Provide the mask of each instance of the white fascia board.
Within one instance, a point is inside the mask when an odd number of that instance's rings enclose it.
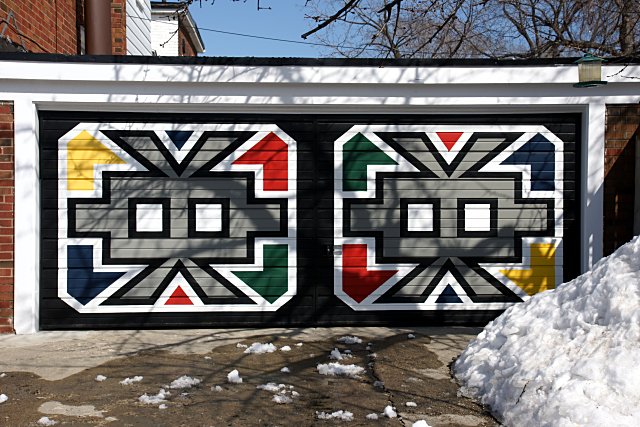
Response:
[[[120,64],[70,63],[52,63],[21,61],[1,61],[0,79],[112,82],[210,83],[295,84],[409,84],[413,85],[426,84],[430,85],[453,84],[459,85],[480,84],[572,84],[578,81],[577,66],[567,65],[531,67],[341,67],[277,66],[198,65]],[[613,76],[608,79],[610,83],[627,83],[635,81],[622,75],[640,76],[640,65],[629,65],[622,74],[613,75],[623,67],[619,66],[603,67],[603,76]]]

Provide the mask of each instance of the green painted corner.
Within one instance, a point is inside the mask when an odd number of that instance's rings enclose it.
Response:
[[[263,245],[263,271],[237,271],[231,272],[271,304],[288,291],[288,245]]]
[[[397,163],[362,134],[358,133],[343,145],[343,191],[366,191],[367,187],[367,169],[368,165],[396,165]]]

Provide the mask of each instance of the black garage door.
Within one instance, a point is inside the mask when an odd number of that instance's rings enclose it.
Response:
[[[40,320],[42,329],[363,324],[469,324],[487,321],[507,307],[575,276],[578,271],[579,241],[577,217],[578,115],[278,115],[180,115],[43,112],[41,116],[41,251]]]

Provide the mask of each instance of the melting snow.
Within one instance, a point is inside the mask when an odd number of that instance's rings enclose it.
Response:
[[[300,342],[296,344],[297,347],[301,347],[304,345],[302,344],[304,343]]]
[[[415,339],[415,335],[410,333],[407,335],[408,340],[409,339]]]
[[[370,420],[378,420],[379,416],[375,413],[371,413],[367,415],[366,414],[366,418]]]
[[[389,406],[386,406],[383,412],[384,416],[388,417],[389,418],[396,418],[397,416],[397,414],[393,407],[391,405],[387,405]]]
[[[279,392],[280,390],[281,389],[286,387],[285,384],[267,383],[268,384],[264,384],[256,386],[257,389],[259,389],[271,392]]]
[[[170,392],[163,390],[165,389],[160,389],[157,395],[153,395],[149,396],[146,393],[138,398],[139,401],[144,404],[148,404],[157,405],[161,403],[166,401],[166,399],[170,394]]]
[[[242,383],[243,380],[242,379],[239,374],[239,371],[234,369],[234,370],[227,374],[227,380],[229,383],[233,383],[237,384]]]
[[[8,396],[4,394],[0,394],[0,404],[6,402],[8,400]]]
[[[282,347],[281,346],[280,351],[287,352],[291,351],[292,350],[290,346],[286,345]]]
[[[130,385],[134,383],[139,382],[143,380],[143,376],[133,376],[135,377],[131,378],[128,377],[120,382],[120,384],[125,385]]]
[[[58,422],[49,418],[45,416],[43,416],[36,422],[40,425],[47,426],[52,426],[57,424]]]
[[[332,413],[318,412],[316,411],[317,418],[325,420],[337,419],[345,421],[353,421],[353,413],[346,411],[340,410]]]
[[[272,399],[272,401],[273,401],[279,404],[288,404],[293,402],[293,399],[290,397],[286,395],[280,395],[274,395]]]
[[[487,326],[460,356],[454,365],[455,375],[462,385],[463,393],[477,398],[489,407],[504,425],[552,425],[573,426],[599,425],[640,426],[640,321],[640,238],[636,237],[611,255],[599,261],[591,271],[553,290],[538,294],[521,304],[514,305]]]
[[[345,376],[355,378],[364,372],[364,368],[358,366],[353,364],[349,365],[343,365],[337,362],[333,362],[328,364],[318,364],[317,367],[318,372],[322,375],[337,376]]]
[[[290,369],[288,367],[284,367],[280,369],[280,372],[285,373],[290,373]]]
[[[2,378],[6,377],[6,372],[5,374],[4,372],[0,374],[0,378]]]
[[[212,391],[221,392],[224,390],[221,386],[217,385],[213,386],[211,388]]]
[[[355,336],[344,336],[337,339],[338,342],[346,344],[361,344],[363,340]]]
[[[277,350],[276,346],[271,343],[256,343],[250,344],[252,345],[245,349],[244,353],[249,354],[258,354],[271,353]]]
[[[382,381],[374,381],[373,387],[374,386],[376,388],[384,388],[384,382]]]
[[[343,359],[352,357],[352,355],[346,352],[342,353],[336,348],[335,348],[331,351],[330,356],[329,356],[331,360],[343,360]]]
[[[158,408],[161,410],[163,410],[167,408],[167,405],[165,404],[160,404]]]
[[[169,386],[169,388],[174,389],[179,389],[190,388],[198,384],[202,381],[199,379],[190,377],[186,375],[184,375],[179,378],[173,381]]]
[[[95,381],[100,382],[102,382],[106,380],[107,378],[106,376],[102,375],[98,375],[95,377]]]
[[[417,407],[417,404],[414,402],[409,401],[404,404],[408,407]]]
[[[237,343],[236,346],[238,348],[247,348],[248,346],[244,344],[240,343]]]
[[[432,427],[424,420],[419,420],[412,424],[412,427]]]

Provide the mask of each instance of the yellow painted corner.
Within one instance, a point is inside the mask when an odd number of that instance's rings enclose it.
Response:
[[[555,244],[533,243],[530,248],[530,268],[525,270],[520,269],[500,270],[502,274],[531,296],[540,292],[555,288],[555,256],[556,248]]]
[[[122,164],[126,163],[112,151],[87,131],[82,131],[73,139],[68,143],[67,150],[67,188],[70,190],[86,190],[91,191],[95,189],[94,176],[94,169],[96,164]]]

